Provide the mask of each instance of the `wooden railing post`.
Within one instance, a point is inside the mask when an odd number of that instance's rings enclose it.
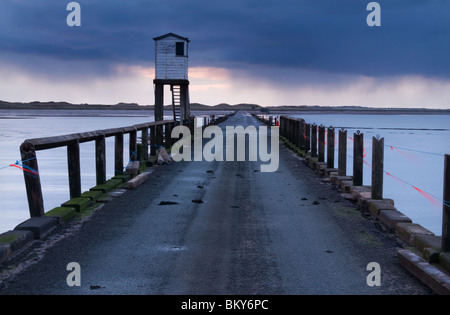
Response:
[[[305,120],[303,119],[302,118],[299,122],[299,130],[300,128],[299,137],[299,147],[301,150],[305,150]]]
[[[320,127],[319,125],[319,136],[318,155],[318,162],[324,162],[325,150],[325,128],[322,124]]]
[[[443,195],[444,201],[443,209],[442,232],[442,250],[445,252],[450,252],[450,194],[450,155],[446,154],[444,158],[444,191]]]
[[[291,137],[290,141],[294,144],[296,144],[296,136],[295,138],[296,134],[296,125],[295,120],[291,118],[290,121],[290,139]]]
[[[286,120],[286,136],[288,140],[292,142],[292,132],[291,128],[292,124],[292,119],[291,119],[287,117]]]
[[[150,128],[150,147],[151,145],[150,152],[151,156],[155,156],[156,154],[156,125],[152,125]]]
[[[338,175],[341,176],[346,176],[347,160],[347,131],[343,129],[339,130],[339,142],[338,147],[339,145],[338,154]]]
[[[149,158],[148,150],[149,146],[149,127],[142,129],[142,135],[141,133],[143,156],[143,160],[147,161]]]
[[[311,129],[311,157],[317,157],[317,125],[314,123],[313,122]]]
[[[164,141],[165,141],[164,145],[168,147],[172,146],[172,140],[171,135],[173,123],[171,122],[167,122],[165,125],[164,130],[165,134],[164,137]],[[204,129],[206,124],[206,117],[204,117],[202,129]]]
[[[327,168],[334,168],[335,152],[335,131],[334,127],[330,126],[328,129],[327,136]]]
[[[115,175],[119,175],[123,174],[124,166],[123,155],[123,151],[124,139],[123,132],[122,132],[115,135],[115,164],[114,162],[115,168]]]
[[[156,126],[156,142],[157,146],[162,146],[163,144],[163,125],[160,124]]]
[[[81,196],[81,182],[80,159],[80,153],[79,140],[77,140],[72,142],[67,145],[67,156],[68,168],[69,186],[70,198],[76,198]]]
[[[305,123],[305,153],[307,153],[311,148],[310,137],[311,131],[311,127],[309,123]]]
[[[383,188],[384,166],[384,139],[377,135],[377,137],[373,137],[372,152],[372,180],[371,185],[372,195],[372,199],[380,200],[383,199]]]
[[[137,129],[130,131],[129,136],[129,160],[132,161],[136,161],[137,159]]]
[[[364,151],[363,147],[364,141],[364,136],[359,130],[354,134],[353,167],[353,185],[356,186],[362,186],[363,184],[363,157]]]
[[[287,118],[288,124],[288,140],[292,143],[294,143],[294,126],[293,120],[290,117],[288,120]]]
[[[34,146],[28,142],[24,142],[20,147],[21,158],[22,160],[22,164],[24,167],[24,177],[29,208],[30,216],[33,217],[40,217],[44,215],[44,209],[42,191],[38,167],[36,152]],[[28,167],[28,170],[32,170],[33,173],[28,172],[25,167]]]
[[[286,137],[291,143],[292,141],[292,120],[290,118],[286,118]]]
[[[95,140],[95,144],[96,166],[96,184],[99,185],[104,184],[106,181],[106,164],[105,153],[106,149],[105,144],[105,135],[98,137]]]
[[[282,116],[280,116],[280,120],[278,121],[280,121],[279,125],[280,123],[279,135],[284,137],[285,136],[284,129],[284,117]]]

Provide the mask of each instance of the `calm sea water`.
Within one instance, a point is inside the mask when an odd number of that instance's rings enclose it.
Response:
[[[384,196],[395,200],[396,208],[422,225],[440,236],[442,221],[442,202],[443,182],[443,154],[450,154],[450,115],[358,115],[298,114],[308,122],[335,126],[337,131],[341,126],[347,128],[349,137],[357,130],[363,131],[365,139],[366,161],[370,164],[371,156],[371,138],[378,134],[385,138],[385,170],[397,178],[385,175]],[[12,229],[18,224],[29,218],[28,205],[24,185],[23,171],[9,165],[20,159],[19,146],[26,139],[59,135],[117,127],[121,127],[155,120],[152,111],[72,111],[64,112],[64,117],[59,117],[62,111],[26,111],[0,110],[0,233]],[[44,205],[46,212],[68,200],[66,151],[65,147],[37,152],[44,199]],[[82,185],[83,191],[95,186],[95,164],[94,143],[84,143],[80,145],[81,157]],[[114,176],[113,161],[114,138],[108,138],[106,142],[107,178]],[[370,185],[370,166],[364,165],[364,184]],[[412,185],[438,198],[427,198],[412,187]],[[124,157],[128,156],[128,137],[125,137]],[[352,160],[348,157],[348,175],[352,174],[351,164]],[[348,140],[348,154],[352,154],[351,140]]]

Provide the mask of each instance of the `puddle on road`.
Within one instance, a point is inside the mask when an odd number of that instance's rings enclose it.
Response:
[[[171,252],[177,252],[186,250],[186,247],[184,246],[165,245],[164,245],[160,245],[162,246],[158,246],[158,248],[160,251]]]
[[[175,205],[179,204],[178,202],[170,201],[162,201],[157,205]]]

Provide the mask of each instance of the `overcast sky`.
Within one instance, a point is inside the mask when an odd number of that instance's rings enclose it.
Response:
[[[91,103],[114,104],[121,102],[134,102],[143,105],[153,104],[154,52],[153,38],[171,32],[190,39],[189,56],[190,101],[212,105],[223,103],[255,103],[263,105],[355,105],[381,107],[413,107],[450,108],[450,0],[401,0],[377,1],[381,7],[381,26],[369,27],[366,22],[368,0],[126,0],[78,0],[81,7],[81,27],[69,27],[66,23],[68,0],[2,0],[0,7],[0,100],[13,101],[66,101],[76,103]]]

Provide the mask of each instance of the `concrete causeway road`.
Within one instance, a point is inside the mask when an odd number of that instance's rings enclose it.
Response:
[[[430,290],[413,277],[397,263],[396,250],[400,244],[392,235],[379,231],[373,221],[365,216],[328,184],[324,182],[297,157],[280,144],[279,167],[276,172],[266,173],[260,171],[260,162],[185,162],[177,162],[157,167],[146,182],[107,203],[78,228],[67,228],[50,237],[50,241],[35,244],[34,255],[20,255],[32,258],[14,260],[10,264],[23,271],[0,285],[0,294],[214,294],[267,294],[280,295],[303,294],[431,294]],[[226,125],[261,126],[260,122],[252,116],[239,112],[220,125],[224,129]],[[80,265],[81,286],[68,286],[66,280],[70,272],[66,268],[71,261]],[[366,281],[371,271],[366,270],[370,262],[377,262],[381,269],[381,286],[369,286]]]

